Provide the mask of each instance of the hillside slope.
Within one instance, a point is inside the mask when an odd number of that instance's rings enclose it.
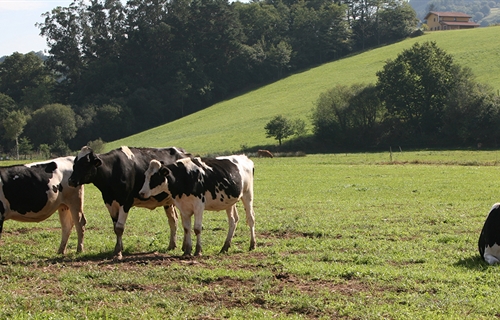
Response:
[[[178,120],[123,139],[106,144],[106,151],[125,145],[140,147],[145,146],[159,147],[164,146],[180,146],[193,153],[201,154],[238,151],[243,146],[275,145],[276,141],[265,136],[264,126],[274,116],[280,114],[290,118],[301,118],[309,122],[308,116],[320,93],[338,84],[369,83],[376,83],[376,72],[381,69],[387,59],[394,59],[402,50],[410,48],[415,42],[436,41],[437,45],[453,56],[460,65],[471,67],[479,82],[488,84],[496,90],[500,90],[500,41],[498,41],[499,27],[489,27],[470,30],[450,31],[428,33],[420,37],[406,40],[392,45],[371,50],[295,74],[276,82],[223,102],[214,105],[206,109]]]

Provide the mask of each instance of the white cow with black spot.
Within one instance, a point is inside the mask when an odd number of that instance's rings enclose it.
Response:
[[[156,160],[152,160],[145,174],[145,182],[139,193],[141,197],[147,198],[163,192],[171,196],[176,207],[180,210],[184,231],[184,240],[183,247],[184,255],[190,255],[192,250],[191,233],[191,216],[194,216],[194,231],[197,237],[195,255],[200,255],[202,251],[201,243],[202,215],[204,210],[215,211],[226,210],[229,226],[228,234],[221,252],[227,252],[236,228],[238,220],[238,216],[235,204],[241,199],[246,212],[246,219],[250,229],[250,251],[256,247],[255,236],[255,217],[253,209],[253,181],[254,163],[244,155],[235,155],[225,157],[209,158],[184,158],[170,164],[163,164]]]

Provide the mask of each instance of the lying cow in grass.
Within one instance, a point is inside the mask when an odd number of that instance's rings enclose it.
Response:
[[[4,221],[10,219],[25,222],[40,222],[51,216],[57,210],[62,227],[62,237],[58,253],[64,254],[73,225],[75,225],[78,236],[77,252],[83,252],[84,228],[86,221],[83,210],[84,187],[80,186],[76,188],[69,187],[68,179],[72,172],[74,157],[64,157],[51,160],[51,161],[5,167],[0,167],[0,236],[2,231]]]
[[[204,210],[215,211],[226,210],[229,226],[227,237],[221,251],[226,253],[230,246],[238,221],[238,216],[235,203],[241,199],[246,212],[247,223],[250,228],[250,250],[254,249],[256,244],[254,227],[255,221],[253,206],[253,173],[254,169],[253,162],[244,155],[236,155],[227,157],[209,158],[187,158],[179,160],[172,164],[163,164],[156,160],[152,160],[145,174],[145,182],[139,193],[141,197],[146,198],[165,192],[171,196],[176,207],[180,210],[184,230],[183,255],[190,255],[192,250],[191,233],[191,216],[194,215],[194,231],[197,237],[195,255],[200,255],[202,251],[201,243],[202,215]]]
[[[478,243],[479,251],[480,255],[485,261],[491,265],[498,263],[500,263],[500,203],[495,203],[492,207],[487,217],[480,235]]]

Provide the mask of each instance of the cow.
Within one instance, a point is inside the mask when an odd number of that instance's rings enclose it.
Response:
[[[273,158],[273,154],[270,151],[266,150],[258,150],[257,153],[258,157],[264,157]]]
[[[122,237],[129,211],[133,206],[154,209],[163,205],[170,228],[170,239],[168,250],[174,249],[176,245],[177,214],[173,206],[172,199],[165,193],[159,194],[152,198],[144,199],[140,197],[138,192],[144,182],[144,175],[152,159],[159,159],[168,164],[189,155],[182,149],[173,147],[165,148],[131,148],[124,146],[104,154],[96,154],[91,148],[84,146],[74,160],[73,172],[69,179],[69,185],[76,186],[92,183],[100,190],[102,197],[111,217],[116,235],[116,243],[114,251],[114,259],[122,259],[123,244]]]
[[[197,237],[195,255],[200,255],[202,251],[201,243],[202,215],[204,210],[214,211],[225,210],[228,217],[229,231],[220,253],[227,252],[236,228],[238,220],[238,215],[235,204],[241,199],[244,205],[247,223],[250,228],[250,251],[256,247],[255,236],[255,218],[253,208],[253,181],[254,167],[253,162],[244,155],[234,155],[225,157],[209,158],[185,158],[170,164],[162,163],[156,160],[152,160],[145,174],[145,179],[143,187],[139,192],[142,198],[154,196],[163,192],[168,194],[172,198],[175,205],[181,212],[181,218],[184,230],[183,255],[187,256],[191,255],[192,248],[191,235],[191,216],[194,215],[194,231]]]
[[[480,255],[488,264],[492,265],[500,262],[500,203],[495,203],[492,207],[487,217],[481,232],[478,242],[478,247]]]
[[[56,211],[58,211],[62,230],[61,242],[58,250],[58,254],[64,254],[71,231],[74,225],[78,235],[77,252],[83,252],[83,242],[86,220],[83,212],[84,192],[84,187],[80,186],[76,188],[71,187],[67,184],[70,174],[71,176],[74,157],[63,157],[44,162],[40,162],[23,165],[16,165],[5,167],[0,167],[0,236],[3,229],[3,222],[10,219],[23,222],[39,222],[47,219]]]

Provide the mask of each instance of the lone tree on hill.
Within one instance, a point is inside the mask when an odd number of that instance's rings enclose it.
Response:
[[[299,119],[295,120],[291,120],[281,115],[277,115],[271,120],[267,123],[265,127],[266,133],[266,137],[270,138],[272,137],[278,140],[280,147],[282,143],[282,140],[287,138],[293,135],[301,135],[305,133],[305,124],[303,120]]]

